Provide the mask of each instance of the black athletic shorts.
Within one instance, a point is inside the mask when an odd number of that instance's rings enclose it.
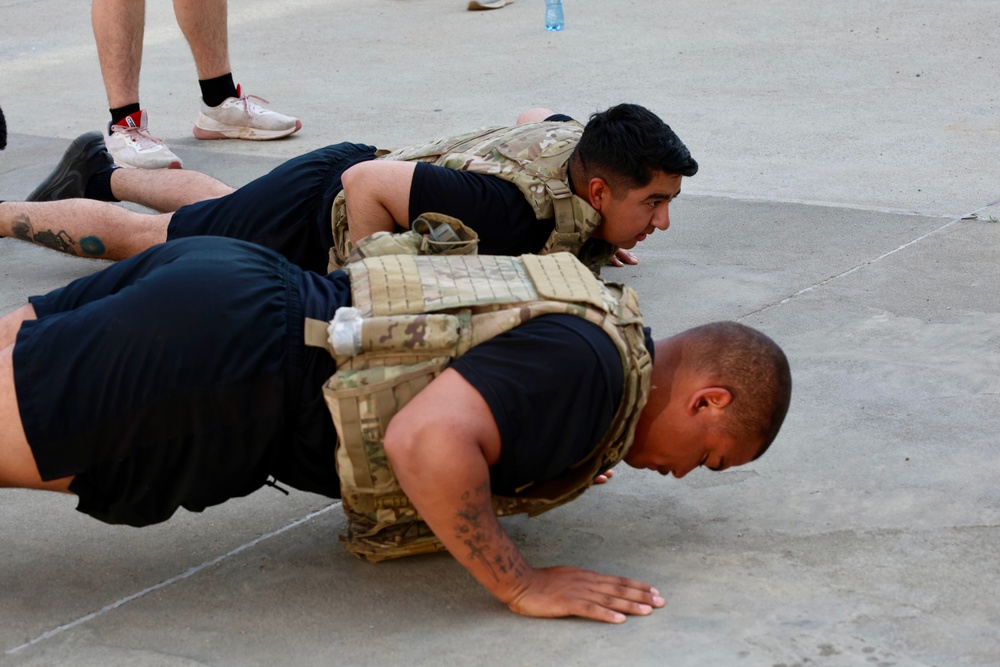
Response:
[[[79,496],[78,509],[105,522],[140,526],[167,520],[179,506],[195,511],[257,490],[280,465],[284,448],[294,447],[298,429],[332,434],[332,426],[312,423],[320,418],[331,421],[320,401],[308,406],[309,415],[301,415],[302,395],[318,394],[318,386],[306,391],[301,376],[334,372],[333,362],[324,351],[304,347],[302,339],[301,270],[266,248],[229,239],[202,237],[163,244],[31,301],[39,319],[25,322],[18,333],[13,355],[15,386],[23,426],[43,480],[76,475],[70,489]],[[331,496],[339,491],[332,469]],[[313,366],[327,364],[317,374]],[[335,435],[328,442],[332,453]]]
[[[270,172],[224,197],[204,201],[180,208],[172,215],[166,239],[210,235],[241,239],[276,250],[299,267],[322,274],[327,272],[329,251],[332,246],[331,211],[333,200],[342,189],[341,176],[352,165],[375,158],[376,147],[346,142],[318,149],[287,161]]]

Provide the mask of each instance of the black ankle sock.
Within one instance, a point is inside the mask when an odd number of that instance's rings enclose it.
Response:
[[[112,118],[111,123],[113,125],[118,123],[126,117],[141,110],[139,103],[134,103],[122,107],[109,109]]]
[[[212,107],[220,105],[228,98],[237,96],[237,90],[231,73],[224,74],[226,75],[204,80],[199,80],[203,100],[207,106]]]
[[[92,175],[85,188],[85,198],[90,199],[108,202],[117,202],[121,201],[113,196],[111,185],[111,176],[114,170],[120,168],[115,165],[109,165],[107,168]]]

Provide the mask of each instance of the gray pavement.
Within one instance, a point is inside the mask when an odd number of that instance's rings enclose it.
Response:
[[[344,523],[338,504],[300,492],[287,498],[271,490],[143,531],[102,525],[74,512],[70,497],[11,490],[0,492],[0,663],[14,665],[447,665],[908,666],[1000,665],[1000,528],[1000,268],[1000,92],[1000,5],[989,0],[793,2],[566,0],[567,31],[545,33],[541,0],[521,0],[498,12],[466,13],[463,0],[234,0],[230,3],[232,56],[238,81],[304,120],[300,134],[277,142],[196,142],[189,133],[198,108],[194,69],[167,2],[149,3],[142,96],[155,130],[193,167],[239,185],[289,157],[330,142],[356,140],[392,147],[475,126],[507,122],[526,106],[549,106],[580,118],[618,101],[637,101],[657,111],[679,132],[703,167],[672,208],[673,228],[643,243],[640,266],[606,272],[638,289],[649,322],[661,336],[704,321],[728,318],[759,327],[786,347],[797,387],[786,425],[769,454],[751,465],[722,473],[698,471],[679,481],[623,468],[611,483],[548,515],[505,523],[535,564],[567,563],[643,579],[660,587],[668,607],[620,626],[517,617],[492,599],[445,554],[374,566],[351,558],[335,540]],[[103,125],[107,113],[86,6],[49,0],[0,0],[0,97],[12,134],[0,161],[0,199],[21,199],[47,172],[71,137]],[[0,312],[103,265],[0,238]]]

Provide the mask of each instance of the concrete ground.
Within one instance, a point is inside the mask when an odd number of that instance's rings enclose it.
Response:
[[[650,324],[663,335],[709,320],[733,318],[762,329],[786,347],[793,367],[796,394],[785,427],[767,457],[724,474],[698,471],[679,481],[628,469],[562,510],[505,524],[533,563],[568,563],[650,581],[668,598],[668,607],[620,626],[518,617],[493,600],[446,554],[375,566],[353,559],[336,541],[344,522],[338,503],[300,492],[285,497],[272,490],[142,531],[101,525],[73,511],[73,498],[20,491],[0,491],[0,647],[3,665],[411,665],[933,666],[1000,665],[1000,528],[1000,222],[1000,5],[989,0],[848,0],[824,2],[704,0],[696,3],[566,0],[567,31],[546,33],[541,0],[520,0],[499,12],[466,12],[463,0],[233,0],[230,4],[231,51],[238,81],[304,120],[300,134],[277,142],[198,142],[189,135],[199,102],[191,58],[166,2],[149,2],[141,94],[155,130],[192,167],[239,185],[288,157],[328,143],[353,139],[391,148],[474,126],[507,122],[526,106],[547,106],[581,118],[618,101],[638,101],[664,116],[703,166],[672,209],[673,228],[644,242],[639,266],[606,273],[637,288]],[[106,123],[106,107],[86,4],[41,0],[0,0],[0,97],[12,134],[0,161],[0,199],[23,198],[54,163],[69,139]],[[4,238],[0,242],[0,312],[102,266]]]

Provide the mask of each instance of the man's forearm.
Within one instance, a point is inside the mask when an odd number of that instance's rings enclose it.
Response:
[[[494,512],[488,480],[462,495],[462,504],[454,516],[451,533],[454,537],[454,543],[448,549],[479,581],[504,602],[508,602],[519,587],[520,582],[532,568],[503,529]]]
[[[510,603],[522,587],[522,583],[532,569],[516,546],[505,532],[494,513],[487,466],[479,454],[477,461],[473,451],[468,458],[451,452],[447,462],[441,461],[436,467],[433,461],[423,458],[418,469],[393,465],[400,483],[425,521],[449,551],[479,582],[504,603]],[[446,472],[441,471],[440,465],[448,466]],[[437,469],[435,475],[425,472]]]
[[[537,569],[530,566],[502,528],[493,510],[488,466],[497,464],[501,450],[500,435],[490,409],[480,394],[457,371],[447,369],[416,396],[389,422],[384,441],[386,454],[402,488],[431,529],[450,552],[481,584],[518,614],[547,617],[580,616],[613,623],[624,622],[626,614],[648,614],[665,603],[654,588],[642,582],[564,566]]]

